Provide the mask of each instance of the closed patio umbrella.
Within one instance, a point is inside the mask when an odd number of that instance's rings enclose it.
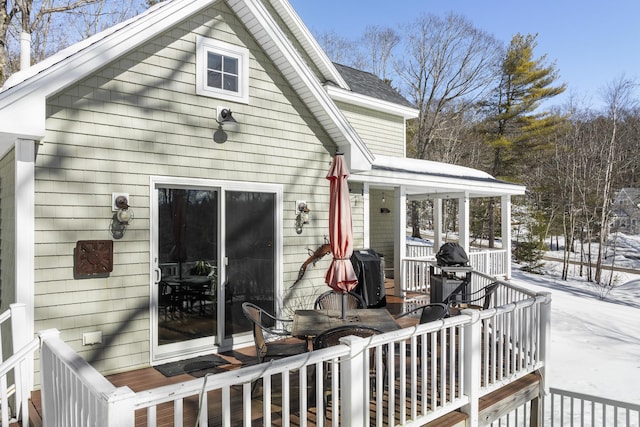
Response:
[[[331,167],[326,177],[330,182],[329,225],[329,241],[333,258],[325,277],[325,281],[329,287],[344,294],[354,289],[358,281],[350,259],[353,252],[353,240],[352,217],[348,184],[349,172],[344,160],[344,156],[340,153],[336,153]],[[342,317],[345,318],[345,307],[344,300],[347,296],[343,294]]]

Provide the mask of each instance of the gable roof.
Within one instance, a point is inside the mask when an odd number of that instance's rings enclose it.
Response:
[[[347,83],[352,92],[386,101],[410,108],[416,108],[414,106],[387,83],[371,73],[336,63],[333,64]]]
[[[133,18],[71,46],[30,69],[18,73],[10,78],[0,92],[0,114],[4,117],[0,127],[0,151],[4,153],[18,138],[39,140],[44,137],[46,100],[49,96],[81,79],[180,22],[221,0],[174,0],[162,3]],[[338,150],[344,152],[352,170],[368,170],[374,157],[353,127],[332,100],[315,73],[310,68],[260,0],[227,0],[227,4],[273,62],[337,146]],[[306,39],[311,34],[306,34],[299,28],[301,21],[285,0],[271,0],[285,25],[296,24],[292,32],[306,38],[300,43],[303,47],[314,50],[310,57],[318,61],[315,65],[323,74],[323,78],[329,77],[340,81],[344,88],[348,86],[326,58],[315,49],[316,43]]]

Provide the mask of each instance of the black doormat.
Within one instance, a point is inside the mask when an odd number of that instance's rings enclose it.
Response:
[[[156,371],[157,370],[167,377],[190,373],[214,368],[223,365],[230,364],[230,362],[219,356],[211,354],[213,355],[207,355],[185,360],[168,363],[161,365],[155,366]]]

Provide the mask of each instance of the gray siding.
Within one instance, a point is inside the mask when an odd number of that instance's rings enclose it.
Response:
[[[373,154],[385,155],[396,157],[404,157],[405,150],[404,143],[404,134],[405,130],[403,118],[398,116],[391,116],[387,114],[343,103],[337,103],[351,124],[361,137]]]
[[[215,7],[182,24],[75,85],[64,89],[48,103],[47,133],[36,159],[36,331],[54,327],[61,330],[62,337],[96,367],[106,373],[146,366],[149,362],[149,238],[149,175],[155,175],[275,183],[284,185],[284,290],[288,289],[296,278],[300,265],[307,257],[307,249],[319,246],[327,234],[328,183],[325,177],[335,148],[287,83],[222,2]],[[250,51],[250,103],[246,105],[197,96],[195,92],[195,34],[247,47]],[[108,278],[73,280],[73,248],[79,239],[111,239],[108,230],[111,214],[111,192],[128,192],[135,217],[124,238],[114,243],[114,270]],[[287,294],[291,308],[309,301],[309,296],[324,286],[323,279],[330,257],[326,257],[307,272],[303,281]],[[211,138],[215,129],[214,110],[218,105],[230,106],[239,124],[238,131],[230,131],[226,144],[215,144]],[[293,206],[296,199],[306,199],[312,211],[312,220],[301,235],[295,234]],[[104,332],[103,346],[81,347],[82,333],[98,329]]]
[[[370,193],[370,236],[371,248],[384,255],[385,261],[385,269],[391,269],[394,267],[394,209],[393,203],[394,194],[393,190],[387,191],[372,190]],[[381,213],[381,208],[388,208],[391,213]],[[385,203],[382,203],[382,196],[384,192]]]

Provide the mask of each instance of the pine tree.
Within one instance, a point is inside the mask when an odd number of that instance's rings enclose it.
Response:
[[[549,147],[550,136],[563,122],[563,117],[547,112],[537,112],[542,102],[562,93],[566,90],[566,85],[554,85],[558,77],[554,64],[548,64],[545,55],[535,60],[534,51],[537,45],[535,35],[524,36],[517,34],[513,38],[502,60],[498,84],[490,101],[485,104],[486,119],[482,123],[480,130],[485,142],[490,149],[489,169],[493,176],[512,181],[522,180],[530,154]],[[493,247],[495,227],[493,220],[494,200],[490,203],[489,228],[489,246]]]

